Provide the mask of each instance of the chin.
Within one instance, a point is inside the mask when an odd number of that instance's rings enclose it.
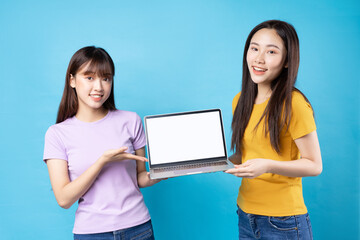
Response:
[[[261,78],[262,79],[257,78],[257,76],[255,76],[255,77],[250,79],[256,84],[264,84],[267,83],[265,84],[270,83],[272,82],[267,79]]]
[[[96,110],[97,110],[103,107],[103,103],[98,103],[100,104],[94,104],[90,105],[90,107]]]
[[[256,79],[252,78],[252,82],[256,84],[260,84],[264,82],[265,81],[261,80],[254,78]]]

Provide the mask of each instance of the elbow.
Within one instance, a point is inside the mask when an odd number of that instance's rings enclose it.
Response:
[[[317,171],[316,177],[317,176],[321,174],[323,169],[322,166],[320,166]]]
[[[59,206],[64,209],[69,209],[72,205],[71,204],[67,204],[59,203]]]
[[[58,204],[61,208],[68,209],[72,206],[72,203],[71,203],[67,201],[61,200],[57,200]]]
[[[317,176],[321,174],[323,169],[322,166],[323,165],[318,165],[320,166],[315,166],[312,172],[311,176]]]
[[[145,185],[147,184],[141,181],[138,181],[138,187],[141,188],[145,188],[149,186]]]

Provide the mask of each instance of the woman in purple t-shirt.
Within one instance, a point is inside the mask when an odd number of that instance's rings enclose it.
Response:
[[[160,181],[150,179],[145,167],[145,137],[140,117],[134,112],[123,111],[115,109],[114,94],[114,64],[110,56],[104,49],[91,46],[80,49],[71,58],[67,71],[64,91],[58,112],[56,124],[49,128],[45,137],[44,160],[47,164],[51,183],[58,204],[64,208],[68,208],[78,201],[78,208],[76,212],[74,228],[74,239],[114,239],[115,235],[121,236],[121,239],[154,239],[152,226],[149,213],[139,188],[153,185]]]

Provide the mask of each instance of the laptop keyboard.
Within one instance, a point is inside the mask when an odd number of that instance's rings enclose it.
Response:
[[[227,165],[227,162],[225,161],[222,161],[218,162],[213,162],[203,163],[189,164],[173,166],[169,167],[157,168],[154,169],[154,173],[164,172],[169,171],[182,170],[189,169],[206,167],[217,166]]]

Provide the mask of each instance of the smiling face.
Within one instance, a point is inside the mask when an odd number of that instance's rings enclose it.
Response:
[[[110,73],[105,76],[99,76],[98,73],[89,68],[90,62],[84,64],[75,75],[71,75],[70,82],[70,86],[76,90],[77,97],[79,105],[78,112],[86,111],[88,110],[93,111],[102,110],[104,102],[109,98],[111,92],[112,84],[112,76]]]
[[[251,77],[252,81],[257,84],[268,85],[269,87],[273,80],[279,76],[284,67],[287,67],[285,63],[287,51],[281,38],[274,29],[263,28],[256,32],[251,39],[247,54],[246,60]]]

